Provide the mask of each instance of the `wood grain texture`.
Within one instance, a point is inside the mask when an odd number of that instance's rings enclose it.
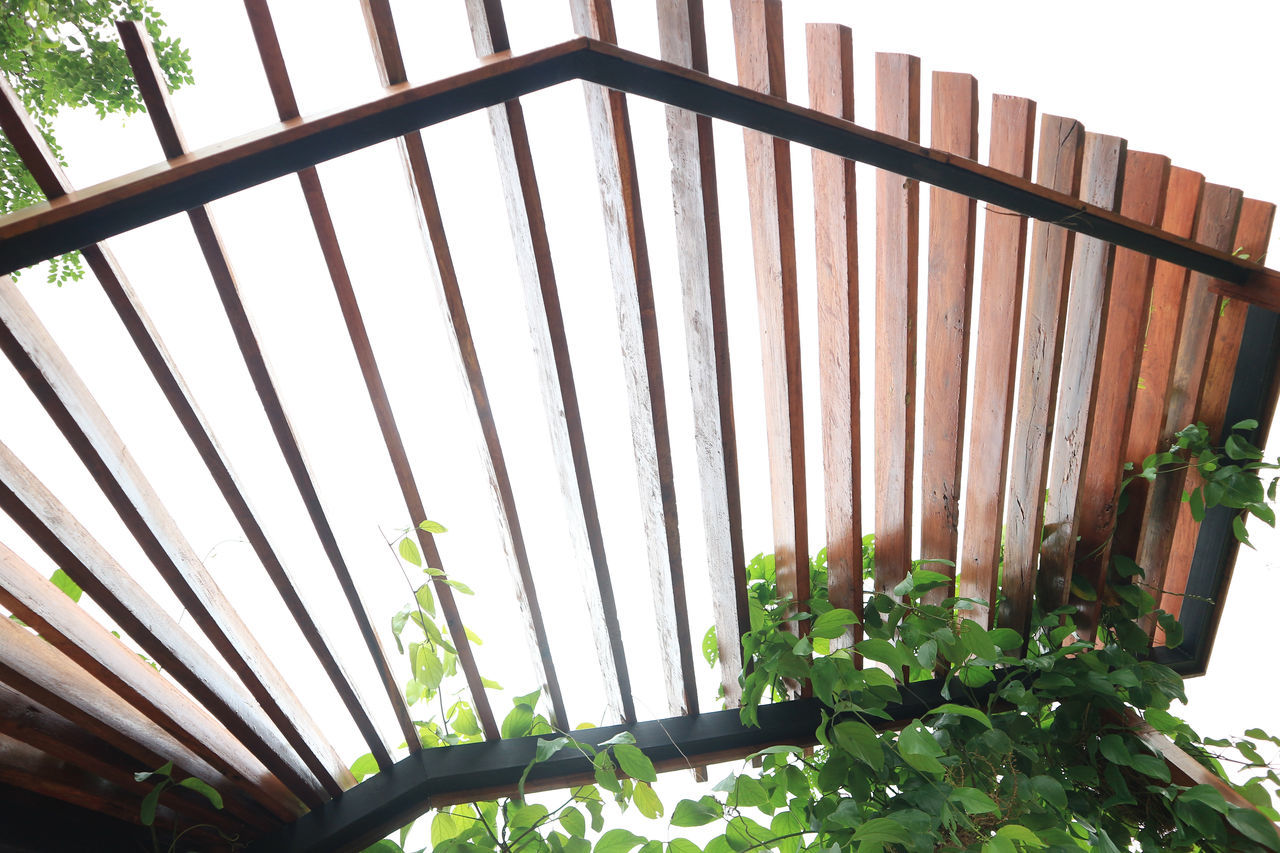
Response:
[[[829,600],[834,607],[850,609],[861,619],[863,607],[860,386],[857,218],[854,162],[815,150],[812,155],[818,304],[818,332],[828,584]],[[806,27],[810,107],[853,121],[854,115],[852,31],[844,26],[811,24]],[[861,625],[854,625],[832,641],[832,648],[851,646],[861,639]]]
[[[584,432],[548,236],[523,110],[518,101],[510,101],[488,110],[519,274],[524,288],[527,317],[553,455],[567,512],[570,561],[580,569],[590,621],[589,628],[600,664],[608,717],[632,722],[636,719],[630,682],[585,444]],[[467,14],[477,55],[482,59],[510,49],[500,3],[483,0],[467,0]]]
[[[926,334],[921,455],[921,558],[949,561],[929,568],[954,577],[958,551],[960,502],[976,235],[976,200],[931,186],[929,197],[929,215]],[[931,148],[974,160],[978,157],[978,117],[977,80],[970,75],[934,71],[931,90]],[[954,583],[927,592],[923,600],[935,605],[954,593]]]
[[[220,590],[85,385],[8,277],[0,277],[0,347],[22,376],[170,588],[299,756],[330,794],[337,794],[352,776],[344,764]],[[294,791],[305,798],[306,791]]]
[[[202,644],[195,641],[114,559],[4,444],[0,444],[0,506],[33,541],[131,638],[292,790],[308,804],[323,802],[324,790],[277,732],[251,695]]]
[[[304,638],[308,642],[376,760],[389,762],[390,756],[368,712],[367,705],[333,649],[333,644],[302,600],[297,586],[262,526],[226,454],[222,452],[143,309],[114,260],[103,247],[93,247],[86,256],[148,366],[193,443]],[[124,21],[117,24],[124,47],[165,156],[178,157],[185,153],[186,144],[148,36],[139,21]],[[187,213],[225,305],[230,300],[229,315],[241,314],[233,275],[221,249],[221,238],[207,208],[198,208]],[[254,336],[248,323],[234,331],[242,337]]]
[[[93,619],[85,610],[4,545],[0,542],[0,603],[67,657],[138,710],[182,744],[260,802],[282,820],[289,820],[301,814],[304,808],[266,768],[216,720]]]
[[[703,536],[717,637],[720,682],[728,708],[737,706],[741,697],[742,635],[750,630],[734,415],[715,151],[711,119],[686,110],[667,108],[666,112],[677,248],[703,524]],[[659,0],[658,27],[661,56],[666,61],[705,72],[708,64],[702,0]]]
[[[1159,446],[1171,445],[1175,432],[1197,420],[1203,383],[1219,313],[1220,297],[1209,289],[1210,278],[1201,273],[1192,273],[1187,286],[1185,309],[1175,351],[1162,421]],[[1154,589],[1162,589],[1180,507],[1186,470],[1175,467],[1150,484],[1142,518],[1141,531],[1134,560],[1145,570],[1145,583]],[[1206,183],[1197,220],[1195,235],[1197,241],[1216,248],[1228,250],[1233,248],[1243,200],[1242,192],[1225,186]],[[1150,631],[1154,631],[1156,621],[1148,616],[1142,624]]]
[[[957,583],[957,595],[987,603],[967,610],[966,615],[986,628],[992,628],[992,610],[998,594],[1005,490],[1016,371],[1018,328],[1021,314],[1027,245],[1027,219],[1002,208],[988,206],[985,212],[981,291],[974,369],[974,390],[965,499],[965,524]],[[1030,178],[1034,146],[1036,103],[1027,99],[998,95],[993,97],[989,165],[1021,178]]]
[[[616,306],[633,447],[657,634],[657,652],[661,656],[668,711],[675,716],[699,711],[684,578],[662,363],[646,232],[644,224],[630,120],[625,94],[592,84],[584,84],[588,122],[594,153]],[[577,34],[611,43],[617,39],[610,0],[569,0]]]
[[[1076,539],[1071,574],[1083,578],[1096,593],[1093,601],[1077,601],[1077,623],[1083,636],[1092,638],[1106,581],[1121,484],[1124,477],[1125,445],[1130,426],[1142,352],[1144,329],[1149,313],[1155,263],[1150,257],[1127,249],[1116,249],[1104,334],[1098,361],[1097,389],[1081,465],[1080,483],[1072,529]],[[1163,216],[1170,172],[1170,159],[1157,155],[1131,151],[1126,154],[1120,211],[1126,216],[1148,223],[1159,223]]]
[[[1221,445],[1227,425],[1224,421],[1249,306],[1243,299],[1227,297],[1223,299],[1211,347],[1197,418],[1208,426],[1211,444]],[[1200,526],[1191,515],[1189,503],[1179,507],[1173,540],[1166,566],[1163,595],[1158,597],[1158,606],[1177,617],[1180,613]],[[1242,205],[1239,225],[1234,241],[1238,250],[1255,258],[1267,251],[1275,216],[1275,205],[1246,198]],[[1197,470],[1188,470],[1184,490],[1190,491],[1203,483]]]
[[[744,130],[745,155],[764,378],[765,421],[769,461],[775,563],[778,595],[789,595],[798,603],[810,598],[808,524],[801,377],[795,236],[790,145],[784,140]],[[739,84],[749,89],[781,98],[786,97],[781,0],[733,0],[731,8]],[[791,622],[788,629],[801,634],[807,631],[807,622]]]
[[[1092,433],[1094,408],[1098,395],[1100,352],[1107,324],[1115,246],[1081,235],[1075,241],[1068,292],[1055,424],[1050,446],[1050,465],[1036,594],[1046,611],[1068,603],[1075,554],[1078,520],[1076,513],[1082,482],[1082,470]],[[1123,185],[1127,142],[1117,137],[1086,133],[1079,195],[1090,203],[1112,209],[1119,208]]]
[[[875,591],[887,594],[908,574],[912,557],[913,474],[915,438],[919,229],[919,182],[881,170],[876,173],[876,226],[875,503]],[[919,138],[920,108],[920,62],[916,56],[877,53],[876,58],[876,130],[916,143]]]
[[[1010,477],[1006,522],[1002,596],[998,623],[1027,637],[1040,545],[1048,458],[1066,309],[1067,283],[1071,270],[1075,233],[1050,223],[1037,221],[1032,228],[1031,254],[1013,440],[1009,450]],[[1045,115],[1041,119],[1037,182],[1054,190],[1074,195],[1079,191],[1081,162],[1084,151],[1084,127],[1074,119]]]

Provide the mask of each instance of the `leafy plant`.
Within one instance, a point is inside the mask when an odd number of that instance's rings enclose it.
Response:
[[[176,853],[179,841],[188,834],[201,829],[213,830],[234,849],[239,846],[236,837],[227,835],[210,824],[198,824],[180,830],[176,824],[172,827],[168,845],[164,846],[156,827],[157,810],[162,793],[177,786],[197,793],[206,799],[216,809],[222,809],[223,801],[219,792],[207,783],[195,777],[177,779],[173,774],[173,762],[169,761],[156,770],[134,773],[134,779],[139,782],[154,780],[152,788],[143,799],[140,806],[140,823],[150,828],[153,849],[158,853]]]

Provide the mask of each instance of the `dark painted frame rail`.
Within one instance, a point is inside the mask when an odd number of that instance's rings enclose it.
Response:
[[[122,176],[55,201],[34,205],[0,219],[0,274],[16,270],[352,151],[571,80],[579,79],[689,110],[881,168],[1193,269],[1235,285],[1255,283],[1269,291],[1280,288],[1280,272],[1219,252],[966,159],[881,134],[831,116],[715,79],[708,75],[585,37],[522,55],[495,60],[476,69],[429,84],[389,86],[386,94],[364,104],[316,117],[288,121]]]

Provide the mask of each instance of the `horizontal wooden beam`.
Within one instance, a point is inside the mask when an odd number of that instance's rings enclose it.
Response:
[[[963,158],[862,128],[853,123],[709,77],[705,74],[590,39],[579,38],[524,55],[503,57],[461,74],[425,84],[390,86],[385,94],[363,104],[314,117],[286,121],[96,185],[58,201],[33,205],[0,219],[0,273],[13,271],[315,164],[453,118],[577,78],[703,114],[881,168],[1199,271],[1231,284],[1249,285],[1238,297],[1280,306],[1280,272],[1203,246]],[[0,125],[7,126],[13,117],[0,113]]]

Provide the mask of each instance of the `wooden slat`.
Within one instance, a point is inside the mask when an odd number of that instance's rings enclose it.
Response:
[[[999,624],[1027,636],[1041,537],[1049,443],[1052,429],[1067,292],[1075,233],[1039,220],[1032,227],[1030,274],[1026,298],[1022,350],[1013,440],[1009,452],[1011,466],[1006,517],[1003,583]],[[1041,120],[1037,183],[1059,192],[1074,194],[1079,190],[1084,127],[1073,119],[1044,115]]]
[[[965,499],[966,517],[956,594],[988,604],[967,609],[966,615],[988,629],[993,627],[991,615],[998,592],[1005,490],[1015,382],[1018,329],[1021,314],[1027,242],[1027,219],[1002,208],[988,206],[985,214],[980,313],[975,361],[973,408]],[[1035,132],[1035,103],[1027,99],[998,95],[993,97],[989,165],[1021,178],[1030,178]]]
[[[566,505],[571,561],[582,570],[582,584],[591,622],[590,628],[602,672],[608,717],[625,721],[635,721],[634,703],[585,444],[583,427],[544,216],[522,107],[518,101],[509,101],[488,110],[519,272],[524,287],[527,316],[555,465]],[[468,19],[477,56],[483,59],[510,49],[500,3],[490,0],[467,0]]]
[[[325,791],[260,712],[257,697],[223,675],[223,665],[197,644],[117,565],[6,447],[0,446],[0,478],[5,486],[0,497],[6,511],[84,589],[95,589],[91,596],[132,637],[194,694],[296,794],[311,807],[323,801]],[[16,365],[42,404],[101,483],[114,484],[107,461],[96,455],[90,434],[78,424],[76,413],[97,424],[106,420],[75,375],[60,370],[66,366],[30,310],[19,311],[19,327],[30,342],[35,335],[58,370],[46,375],[5,325],[0,325],[0,347]],[[136,469],[114,432],[96,433],[126,470]],[[13,305],[12,296],[21,299],[9,278],[0,277],[0,293],[5,305]],[[129,506],[118,484],[110,492],[118,506]],[[133,529],[147,529],[134,514]],[[68,392],[65,403],[53,383]],[[92,573],[102,573],[101,581]]]
[[[1100,351],[1106,331],[1115,249],[1114,245],[1079,235],[1074,244],[1065,318],[1066,334],[1062,347],[1055,425],[1050,442],[1051,459],[1044,519],[1045,534],[1042,542],[1036,587],[1039,599],[1046,612],[1068,603],[1078,532],[1077,506],[1081,497],[1082,471],[1094,426],[1093,416],[1099,392]],[[1118,209],[1124,182],[1127,144],[1122,138],[1086,133],[1079,195],[1088,202],[1111,210]]]
[[[769,463],[777,592],[803,605],[810,597],[808,524],[803,423],[797,281],[790,143],[753,131],[743,131],[764,378],[764,406]],[[785,99],[782,8],[780,0],[732,0],[731,9],[739,83],[746,88]],[[792,622],[789,629],[804,634],[808,624]]]
[[[218,444],[138,298],[111,253],[103,245],[85,248],[85,257],[174,412],[206,466],[302,634],[306,638],[372,751],[382,743],[355,687],[304,603],[275,549],[268,538],[228,457]],[[181,152],[185,144],[174,120],[162,74],[134,72],[167,157]],[[25,164],[38,163],[42,189],[51,199],[73,191],[52,156],[37,137],[26,142]],[[138,22],[120,22],[119,29],[127,54],[136,69],[154,68],[156,64],[148,39]],[[190,214],[200,231],[201,210]]]
[[[958,556],[959,514],[976,236],[976,200],[934,187],[930,189],[924,399],[928,402],[923,408],[920,557],[955,562]],[[932,148],[976,161],[978,137],[977,80],[968,74],[933,72],[931,92],[931,140]],[[924,601],[936,604],[954,593],[954,584],[928,592]],[[956,567],[941,563],[928,568],[954,577]]]
[[[74,723],[80,728],[120,750],[140,765],[140,769],[155,769],[171,759],[184,773],[200,778],[222,793],[229,813],[263,829],[274,822],[262,811],[233,793],[233,783],[218,771],[42,639],[7,619],[0,619],[0,681]]]
[[[818,298],[818,329],[828,585],[829,600],[834,607],[850,609],[861,618],[863,606],[860,385],[857,225],[855,163],[815,149],[812,156],[815,215],[815,245]],[[810,107],[852,121],[854,117],[852,31],[845,26],[811,24],[806,27]],[[861,625],[854,625],[832,643],[834,647],[850,646],[861,639]]]
[[[1220,444],[1227,426],[1224,422],[1249,304],[1238,298],[1227,297],[1223,299],[1211,347],[1197,418],[1208,426],[1212,444]],[[1166,591],[1159,599],[1159,606],[1176,617],[1180,612],[1199,531],[1199,523],[1191,516],[1189,504],[1182,504],[1179,511],[1163,584]],[[1275,215],[1275,205],[1246,198],[1243,202],[1239,224],[1234,241],[1239,251],[1256,257],[1267,250]],[[1184,490],[1190,491],[1203,483],[1197,470],[1188,470]]]
[[[92,187],[55,206],[41,202],[0,218],[0,272],[12,271],[337,156],[574,78],[705,113],[717,118],[864,162],[1048,221],[1065,221],[1084,233],[1200,270],[1229,282],[1248,283],[1256,298],[1276,301],[1280,292],[1280,272],[1130,221],[1062,194],[1001,174],[982,164],[941,154],[689,70],[604,43],[579,38],[522,56],[501,56],[473,70],[426,84],[397,87],[374,100],[326,115],[276,125],[210,146],[177,161],[150,166]]]
[[[48,580],[44,578],[4,544],[0,542],[0,603],[38,632],[40,636],[183,744],[285,820],[298,816],[304,810],[275,777],[222,726],[116,638]]]
[[[1162,421],[1160,446],[1166,447],[1172,443],[1174,433],[1196,420],[1211,344],[1219,316],[1220,297],[1209,289],[1211,279],[1202,273],[1193,273],[1187,285],[1185,309],[1175,352]],[[1145,571],[1145,583],[1155,590],[1162,589],[1184,485],[1186,468],[1177,466],[1151,482],[1142,518],[1142,529],[1134,559]],[[1239,221],[1243,198],[1240,190],[1206,183],[1196,226],[1196,240],[1214,248],[1229,250],[1234,247],[1234,237]],[[1154,630],[1154,619],[1148,618],[1144,623],[1149,630]]]
[[[415,527],[428,566],[445,569],[431,533],[416,528],[427,516],[370,342],[316,168],[310,167],[297,173],[331,281],[334,286],[348,332],[410,520]],[[411,752],[422,747],[394,674],[328,522],[314,496],[314,485],[297,448],[296,438],[277,429],[277,437],[301,491],[307,498],[311,517],[345,593]],[[261,0],[246,0],[245,4],[259,54],[282,122],[298,117],[296,102],[267,5]],[[500,735],[450,587],[439,578],[433,578],[433,586],[472,697],[472,702],[486,737],[496,738]]]
[[[876,214],[875,525],[875,590],[887,594],[908,574],[912,553],[913,471],[915,444],[916,368],[919,232],[919,182],[880,170],[876,175]],[[880,132],[914,142],[918,141],[920,117],[920,61],[912,55],[877,53],[876,58],[876,128]]]
[[[725,298],[725,286],[712,119],[683,109],[666,109],[678,258],[703,523],[703,535],[716,629],[720,680],[727,707],[738,707],[741,693],[742,652],[740,638],[751,629],[746,594],[745,561]],[[707,51],[702,0],[664,0],[658,3],[658,29],[662,59],[706,73]]]
[[[633,446],[658,641],[668,709],[674,715],[699,712],[688,617],[667,412],[651,272],[627,102],[624,93],[587,83],[584,88],[616,305]],[[607,42],[617,41],[610,0],[569,0],[575,29],[581,35]]]
[[[413,133],[396,140],[410,187],[419,206],[419,225],[425,244],[435,260],[438,278],[434,281],[452,333],[451,342],[473,398],[483,442],[480,455],[494,495],[499,533],[512,575],[517,604],[521,613],[535,678],[550,703],[554,722],[563,730],[570,726],[535,586],[512,487],[475,346],[421,134]],[[360,0],[382,85],[395,85],[406,81],[400,46],[388,0]],[[419,531],[419,541],[426,545],[427,531]],[[486,707],[486,713],[491,721],[493,711]]]
[[[1085,637],[1092,637],[1107,573],[1121,482],[1125,476],[1124,452],[1131,421],[1143,345],[1144,327],[1148,318],[1155,267],[1154,261],[1148,256],[1123,248],[1115,252],[1113,279],[1106,314],[1105,335],[1099,357],[1097,393],[1085,448],[1073,530],[1077,540],[1072,575],[1082,577],[1097,594],[1092,602],[1078,602],[1076,622]],[[1158,155],[1129,151],[1126,156],[1120,211],[1126,216],[1151,224],[1161,222],[1170,176],[1170,159]]]

